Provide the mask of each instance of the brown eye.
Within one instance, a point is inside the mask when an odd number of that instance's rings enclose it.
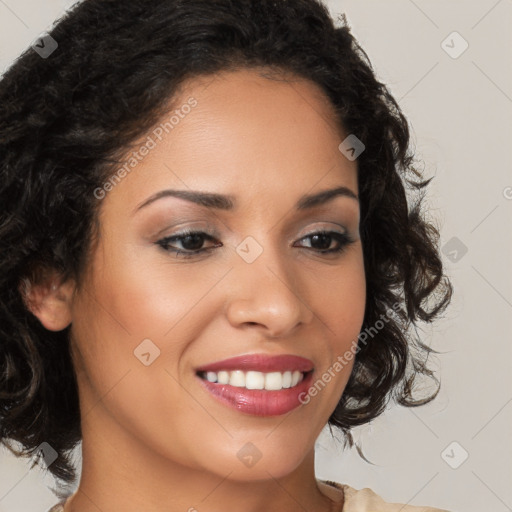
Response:
[[[310,239],[310,241],[311,249],[321,253],[340,253],[350,244],[354,242],[354,240],[346,234],[333,231],[320,231],[308,235],[301,240]],[[333,242],[337,242],[337,246],[333,248],[330,248]]]
[[[156,242],[159,245],[165,250],[169,252],[174,252],[177,256],[181,254],[184,257],[191,257],[214,249],[215,247],[202,248],[205,240],[215,241],[215,238],[209,234],[201,231],[186,231],[169,237],[166,237]],[[170,245],[174,243],[181,244],[182,248],[176,248]]]

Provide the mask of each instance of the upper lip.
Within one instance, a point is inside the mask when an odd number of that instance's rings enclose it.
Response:
[[[216,372],[224,370],[228,371],[235,370],[268,372],[275,371],[296,371],[307,372],[313,369],[315,364],[310,360],[299,356],[288,354],[281,355],[253,354],[246,354],[219,361],[196,368],[196,372],[205,372],[209,371]]]

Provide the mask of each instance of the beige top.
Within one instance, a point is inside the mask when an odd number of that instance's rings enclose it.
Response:
[[[330,480],[317,480],[320,491],[340,506],[334,508],[333,512],[450,512],[446,510],[423,506],[416,506],[385,502],[384,500],[369,488],[365,488],[358,490],[345,484],[341,484]],[[62,503],[53,507],[49,512],[64,512],[64,504]]]
[[[450,512],[448,510],[424,506],[415,506],[398,503],[390,503],[385,501],[370,488],[365,488],[358,490],[348,485],[328,480],[317,480],[320,490],[335,502],[341,505],[341,508],[334,508],[333,512]]]

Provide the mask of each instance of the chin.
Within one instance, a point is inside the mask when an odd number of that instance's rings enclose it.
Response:
[[[246,482],[267,480],[270,478],[275,478],[279,479],[288,475],[297,469],[304,461],[307,454],[307,450],[301,450],[301,447],[297,445],[293,446],[288,445],[287,449],[281,447],[278,449],[267,439],[266,447],[262,442],[255,441],[254,443],[248,442],[242,443],[234,449],[218,455],[217,462],[222,456],[224,460],[221,471],[218,463],[212,468],[216,473],[229,474],[229,479],[235,481]]]

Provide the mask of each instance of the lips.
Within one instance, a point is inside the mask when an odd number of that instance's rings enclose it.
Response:
[[[314,369],[313,361],[299,356],[286,354],[282,355],[271,356],[264,354],[247,354],[216,362],[196,368],[196,373],[205,372],[214,372],[240,370],[245,371],[272,372],[299,371],[305,373]]]
[[[208,394],[221,403],[240,412],[255,416],[275,416],[286,414],[304,404],[300,399],[307,391],[312,381],[314,369],[314,365],[311,360],[298,356],[289,354],[272,356],[265,354],[247,354],[216,362],[196,368],[196,375],[201,386]],[[250,389],[236,385],[230,383],[210,382],[208,375],[214,380],[223,374],[222,381],[228,372],[234,372],[239,369],[241,373],[258,373],[265,374],[265,389]],[[303,373],[300,379],[293,380],[294,385],[273,390],[267,390],[267,380],[274,372],[278,372],[296,375]],[[257,376],[261,382],[262,375]],[[255,376],[250,376],[254,382]]]

